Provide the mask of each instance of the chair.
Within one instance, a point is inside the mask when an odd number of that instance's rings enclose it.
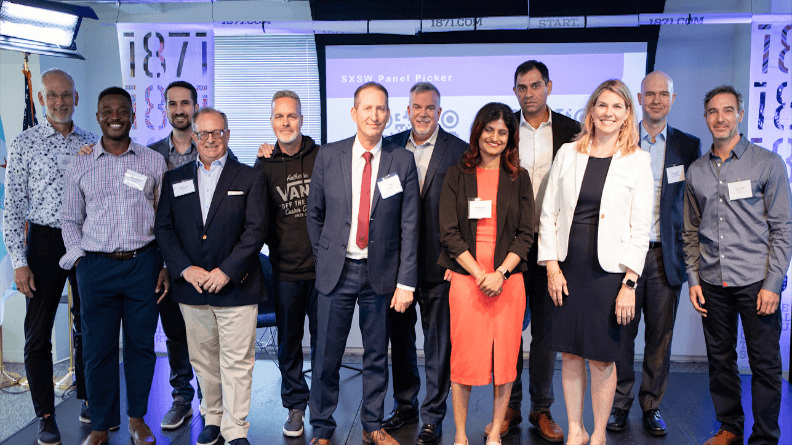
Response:
[[[259,257],[264,277],[264,284],[267,290],[269,296],[268,300],[259,304],[256,328],[264,328],[264,331],[257,341],[255,345],[259,350],[256,355],[257,360],[261,353],[265,352],[268,358],[279,368],[278,355],[278,346],[277,329],[274,298],[275,294],[274,283],[272,272],[272,268],[267,255],[260,253]]]

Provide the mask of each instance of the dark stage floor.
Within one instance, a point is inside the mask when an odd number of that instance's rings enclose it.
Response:
[[[640,410],[635,405],[631,412],[629,428],[620,434],[609,433],[608,444],[701,444],[718,430],[708,390],[707,374],[695,373],[671,373],[668,390],[660,409],[669,426],[668,436],[658,438],[648,435],[642,428]],[[256,361],[251,411],[248,419],[251,424],[249,439],[253,445],[307,445],[311,437],[311,430],[306,417],[306,432],[301,438],[287,439],[282,434],[282,426],[287,414],[280,401],[280,374],[272,361]],[[158,427],[161,417],[170,407],[171,401],[167,360],[161,356],[158,361],[146,419],[155,432],[158,445],[176,444],[183,445],[194,444],[203,426],[198,411],[197,398],[193,405],[195,415],[188,424],[173,432],[163,432]],[[332,444],[362,444],[362,431],[359,419],[361,403],[361,374],[342,368],[341,377],[340,401],[335,416],[338,425]],[[483,429],[490,420],[492,405],[492,386],[474,388],[471,397],[467,429],[471,445],[484,445]],[[80,402],[73,398],[55,408],[64,445],[78,445],[91,430],[78,421]],[[522,444],[547,444],[527,421],[529,407],[526,403],[523,408],[524,421],[521,428],[503,439],[503,445]],[[782,444],[792,444],[792,391],[788,383],[784,380],[781,413]],[[37,422],[33,422],[2,443],[12,445],[36,445]],[[559,369],[555,377],[556,402],[553,407],[553,416],[566,432],[566,417]],[[394,437],[403,445],[414,444],[420,425],[410,425],[395,433]],[[750,408],[750,376],[742,376],[743,404],[746,408],[746,430],[750,431],[752,423]],[[443,445],[452,445],[455,431],[449,397],[449,411],[444,423]],[[110,434],[111,444],[130,444],[126,417],[122,415],[121,431]],[[589,395],[587,395],[584,421],[589,432],[594,428]],[[122,385],[122,413],[124,409],[125,392]],[[385,401],[388,408],[392,399],[390,393]],[[522,375],[527,383],[528,370]]]

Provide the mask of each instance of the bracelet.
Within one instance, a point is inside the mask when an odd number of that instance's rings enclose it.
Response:
[[[557,276],[562,274],[562,272],[560,271],[559,271],[552,273],[548,273],[547,275],[548,279],[551,279]]]

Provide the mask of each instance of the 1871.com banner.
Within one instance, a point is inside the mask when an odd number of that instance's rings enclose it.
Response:
[[[167,108],[164,92],[168,84],[177,80],[187,81],[194,85],[198,91],[198,103],[200,107],[212,105],[213,100],[214,56],[214,39],[212,25],[186,24],[127,23],[117,25],[122,77],[124,88],[131,94],[136,114],[130,136],[138,143],[149,145],[167,136],[171,130],[167,117]]]
[[[765,20],[755,16],[752,27],[750,73],[750,103],[748,107],[748,138],[753,142],[780,155],[787,165],[788,173],[792,178],[792,49],[792,16],[787,16],[779,20],[779,16],[767,16],[773,20]],[[782,320],[781,349],[784,370],[789,370],[790,332],[790,325],[792,318],[792,289],[788,284],[789,270],[784,280],[780,308]],[[740,326],[738,350],[738,362],[740,369],[749,367],[743,332]]]

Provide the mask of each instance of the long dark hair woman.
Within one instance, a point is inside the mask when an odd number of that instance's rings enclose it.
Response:
[[[487,443],[500,443],[500,432],[513,382],[516,377],[516,362],[520,343],[525,305],[525,294],[522,272],[527,270],[526,258],[533,242],[535,216],[533,193],[529,174],[520,167],[518,123],[511,109],[503,103],[489,103],[479,110],[472,125],[470,147],[458,166],[452,166],[447,172],[440,199],[440,228],[444,250],[438,263],[452,271],[449,298],[451,317],[451,369],[452,395],[456,428],[455,444],[467,445],[465,426],[471,386],[494,383],[493,426]]]

